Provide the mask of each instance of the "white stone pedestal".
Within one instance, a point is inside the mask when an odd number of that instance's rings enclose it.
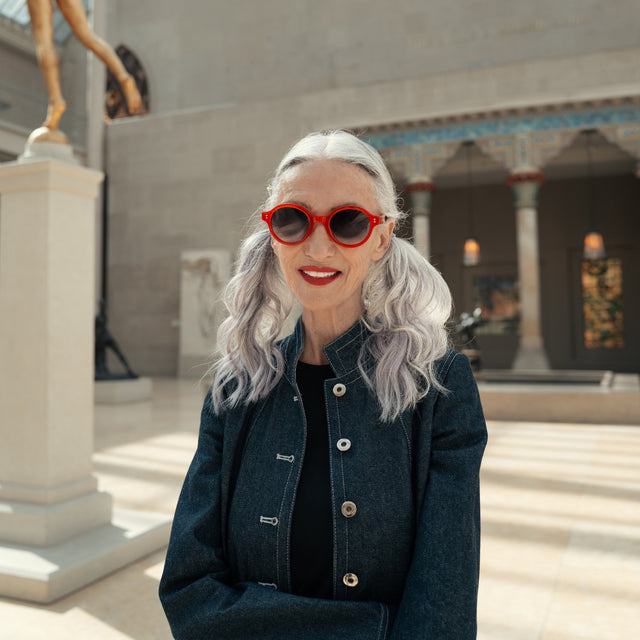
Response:
[[[47,603],[161,546],[166,541],[169,526],[167,517],[137,518],[134,525],[112,523],[111,495],[97,491],[97,481],[92,474],[93,430],[94,274],[94,203],[103,174],[54,159],[0,164],[0,443],[0,595]]]

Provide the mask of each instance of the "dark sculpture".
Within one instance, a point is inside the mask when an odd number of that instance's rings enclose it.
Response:
[[[134,379],[139,377],[132,371],[124,355],[121,351],[117,343],[110,333],[107,327],[107,318],[105,301],[101,298],[100,303],[100,310],[95,321],[95,372],[94,376],[95,380],[111,380]],[[113,373],[109,372],[106,361],[107,357],[107,349],[111,349],[121,362],[125,369],[125,373]]]
[[[481,353],[477,343],[475,331],[483,322],[481,317],[482,311],[478,306],[472,313],[464,312],[460,314],[459,321],[454,330],[457,338],[457,343],[460,351],[468,357],[474,372],[479,372],[481,360],[480,357]]]
[[[478,306],[473,313],[466,312],[460,313],[459,322],[455,327],[455,331],[459,339],[460,346],[463,348],[468,348],[475,349],[477,346],[475,331],[478,326],[482,324],[481,315],[481,310]]]

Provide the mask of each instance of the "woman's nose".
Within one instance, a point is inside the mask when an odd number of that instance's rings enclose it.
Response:
[[[316,223],[310,235],[305,242],[305,253],[310,256],[317,257],[322,257],[330,255],[335,252],[335,244],[329,235],[323,224]]]

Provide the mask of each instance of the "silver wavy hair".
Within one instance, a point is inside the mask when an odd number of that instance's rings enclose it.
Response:
[[[394,236],[384,257],[371,265],[362,286],[362,296],[365,308],[363,321],[371,333],[362,346],[358,362],[361,374],[378,399],[383,421],[393,420],[406,410],[412,408],[433,388],[444,389],[434,374],[434,362],[446,352],[448,336],[445,326],[451,312],[451,294],[440,273],[408,242]],[[294,301],[272,248],[270,233],[266,226],[248,236],[242,245],[235,275],[226,287],[224,299],[230,314],[217,331],[219,358],[210,371],[213,375],[212,394],[214,411],[257,401],[268,395],[283,375],[285,363],[276,341],[293,306]],[[311,133],[295,144],[283,158],[268,187],[268,196],[261,210],[268,210],[277,204],[278,188],[283,175],[290,167],[309,160],[326,158],[337,159],[359,166],[371,176],[381,213],[396,220],[405,215],[399,210],[393,181],[379,153],[357,137],[344,131]]]

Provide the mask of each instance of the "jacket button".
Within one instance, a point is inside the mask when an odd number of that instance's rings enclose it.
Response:
[[[343,515],[348,518],[352,517],[356,514],[357,508],[354,502],[350,501],[345,501],[341,507],[341,511]]]
[[[350,587],[354,587],[357,586],[358,582],[358,578],[356,574],[352,573],[346,573],[343,578],[343,582],[346,586]]]
[[[342,438],[337,441],[337,446],[338,450],[343,452],[348,451],[351,447],[351,442],[350,440],[346,438]]]
[[[336,397],[342,397],[346,392],[346,387],[345,385],[341,383],[336,383],[333,388],[333,392]]]

